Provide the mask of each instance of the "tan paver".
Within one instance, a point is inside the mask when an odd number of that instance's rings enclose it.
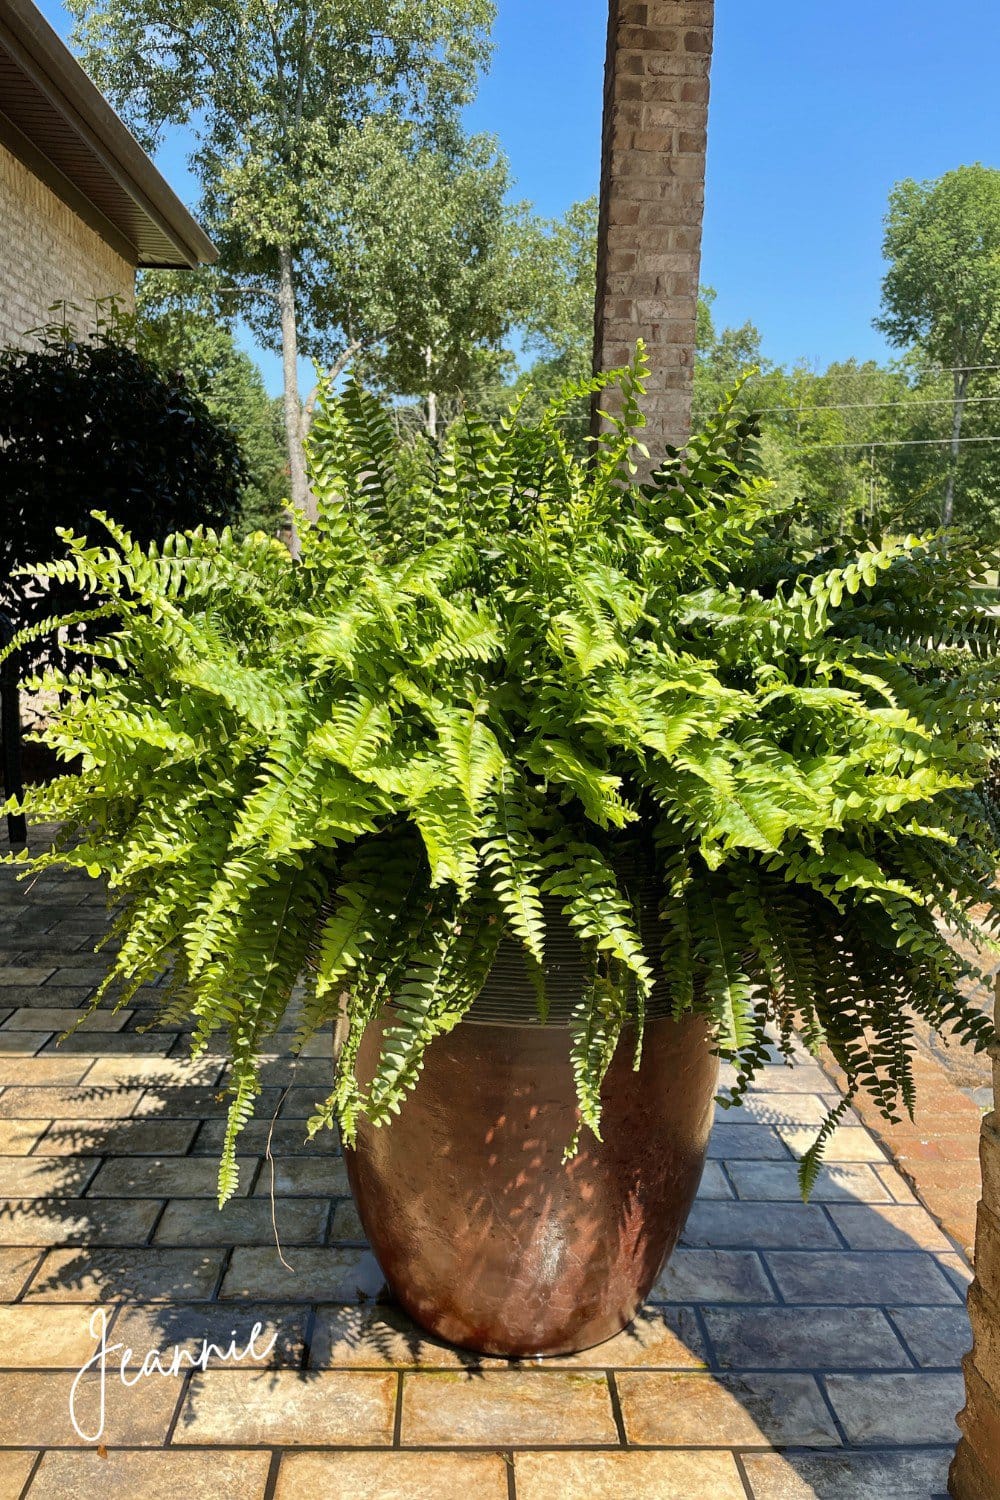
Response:
[[[76,1302],[96,1301],[111,1302],[194,1300],[211,1298],[222,1268],[222,1254],[217,1251],[190,1251],[171,1249],[82,1249],[76,1250],[54,1250],[47,1254],[26,1295],[26,1300]]]
[[[916,1204],[866,1205],[837,1204],[830,1207],[830,1217],[852,1250],[911,1250],[915,1249],[952,1251],[951,1243],[924,1208]]]
[[[75,1376],[72,1371],[30,1372],[0,1372],[0,1447],[84,1446],[84,1441],[74,1430],[69,1413],[69,1397]],[[144,1380],[134,1387],[126,1388],[114,1376],[106,1382],[106,1416],[103,1440],[108,1446],[163,1446],[180,1396],[181,1382],[172,1379]],[[88,1375],[79,1384],[75,1416],[84,1434],[97,1433],[100,1419],[100,1378]]]
[[[271,1455],[265,1452],[218,1451],[208,1454],[172,1450],[148,1451],[111,1451],[103,1458],[96,1453],[46,1453],[30,1489],[31,1500],[93,1500],[98,1494],[102,1500],[157,1500],[168,1495],[200,1500],[262,1500],[266,1487]]]
[[[655,1284],[651,1299],[685,1303],[742,1301],[765,1302],[777,1300],[765,1273],[759,1256],[752,1252],[740,1250],[677,1249]]]
[[[29,1058],[7,1055],[0,1057],[0,1086],[63,1084],[72,1085],[80,1082],[91,1064],[86,1058],[58,1055],[33,1056]]]
[[[848,1439],[860,1444],[954,1444],[959,1440],[955,1416],[965,1401],[964,1383],[958,1371],[945,1374],[919,1373],[867,1374],[863,1375],[831,1374],[825,1380],[827,1394]]]
[[[35,1451],[21,1452],[7,1451],[2,1456],[0,1463],[0,1500],[20,1500],[22,1490],[37,1456]]]
[[[195,1376],[188,1391],[173,1438],[174,1445],[251,1444],[388,1447],[392,1441],[397,1389],[396,1377],[390,1373],[356,1372],[312,1372],[307,1374],[285,1371],[260,1373],[241,1369],[214,1371]]]
[[[195,1160],[185,1157],[167,1156],[163,1157],[116,1158],[106,1161],[97,1173],[88,1191],[88,1197],[130,1198],[171,1197],[180,1196],[216,1199],[218,1189],[218,1164],[208,1158]],[[237,1157],[240,1176],[237,1195],[247,1195],[257,1163],[256,1157]]]
[[[703,1308],[702,1313],[719,1364],[723,1369],[801,1368],[864,1369],[897,1368],[909,1363],[903,1348],[883,1309],[872,1307],[769,1307],[761,1308],[723,1307]]]
[[[123,1118],[131,1115],[141,1097],[138,1091],[121,1090],[107,1086],[89,1086],[84,1084],[76,1088],[59,1086],[37,1087],[8,1087],[0,1095],[0,1119],[39,1119],[46,1120],[64,1118],[92,1119],[97,1118]]]
[[[892,1497],[921,1500],[946,1494],[947,1476],[953,1449],[943,1448],[904,1453],[859,1452],[778,1454],[748,1453],[742,1458],[755,1500],[888,1500]]]
[[[816,1204],[827,1202],[857,1202],[874,1203],[893,1202],[892,1197],[885,1184],[866,1162],[847,1162],[821,1167],[809,1199]],[[801,1192],[797,1166],[791,1162],[731,1162],[729,1170],[738,1197],[744,1201],[801,1201]]]
[[[204,1086],[216,1084],[224,1070],[220,1059],[203,1057],[193,1061],[189,1057],[162,1059],[155,1058],[99,1056],[93,1063],[87,1075],[87,1084],[121,1088],[145,1087],[158,1085],[177,1086]]]
[[[21,1303],[15,1306],[0,1306],[0,1367],[6,1370],[48,1368],[79,1369],[95,1352],[98,1344],[91,1331],[91,1318],[99,1307],[84,1305],[64,1306]]]
[[[922,1252],[825,1252],[771,1251],[766,1254],[766,1261],[784,1299],[789,1302],[845,1304],[905,1303],[922,1304],[955,1303],[959,1296],[930,1255]]]
[[[56,1201],[40,1199],[7,1202],[0,1210],[0,1244],[33,1246],[142,1244],[148,1236],[160,1210],[160,1202],[135,1199],[128,1202],[69,1198]]]
[[[425,1334],[395,1306],[353,1307],[318,1307],[311,1346],[310,1366],[314,1368],[380,1368],[418,1369],[482,1367],[501,1368],[510,1363],[454,1348]],[[691,1309],[683,1307],[649,1307],[621,1334],[595,1348],[576,1354],[544,1359],[543,1369],[566,1368],[615,1369],[636,1366],[679,1369],[704,1368],[706,1361],[704,1342]],[[523,1361],[522,1369],[539,1369],[537,1361]]]
[[[618,1436],[606,1379],[602,1374],[535,1370],[526,1373],[511,1371],[419,1373],[403,1375],[401,1442],[405,1446],[515,1446],[560,1443],[581,1447],[618,1443]]]
[[[234,1199],[220,1212],[215,1199],[179,1198],[168,1203],[154,1237],[157,1244],[169,1245],[274,1246],[271,1202],[266,1199]],[[275,1218],[282,1247],[321,1245],[324,1239],[329,1209],[329,1202],[321,1199],[281,1198],[274,1201]],[[195,1165],[185,1158],[185,1164]]]
[[[299,1155],[275,1159],[274,1164],[274,1192],[283,1196],[319,1196],[336,1197],[349,1194],[350,1190],[344,1162],[340,1157]],[[271,1189],[270,1170],[264,1170],[254,1191],[258,1194],[268,1194]]]
[[[508,1500],[507,1466],[502,1456],[493,1454],[411,1453],[397,1451],[382,1453],[317,1453],[285,1455],[282,1460],[274,1500],[298,1500],[304,1496],[342,1497],[346,1500],[463,1500]]]
[[[172,1359],[175,1347],[184,1350],[193,1358],[200,1357],[205,1339],[224,1351],[234,1342],[239,1350],[246,1351],[256,1324],[261,1328],[253,1342],[253,1351],[264,1351],[273,1336],[276,1343],[266,1359],[246,1359],[245,1369],[301,1368],[304,1351],[308,1309],[304,1307],[256,1303],[246,1308],[220,1303],[173,1303],[165,1304],[130,1305],[122,1307],[111,1328],[110,1339],[124,1348],[115,1356],[120,1361],[125,1352],[128,1367],[138,1366],[152,1349],[162,1353],[166,1364]],[[209,1365],[214,1368],[221,1364],[221,1356],[213,1354]]]
[[[129,1118],[125,1120],[59,1120],[52,1122],[40,1140],[34,1153],[38,1156],[77,1154],[136,1156],[185,1155],[194,1138],[199,1125],[193,1120],[167,1120]]]
[[[838,1127],[827,1142],[823,1158],[829,1162],[882,1162],[886,1160],[885,1153],[867,1130],[859,1126]],[[776,1133],[795,1158],[800,1158],[809,1149],[815,1139],[815,1132],[807,1127],[777,1126]]]
[[[40,1251],[35,1248],[0,1248],[0,1304],[11,1302],[20,1294],[38,1263]]]
[[[63,1031],[75,1029],[78,1034],[82,1032],[116,1032],[121,1030],[133,1015],[132,1010],[123,1010],[116,1013],[109,1010],[99,1009],[81,1019],[80,1009],[54,1007],[26,1007],[18,1009],[3,1023],[3,1029],[11,1031],[31,1031],[44,1030]]]
[[[518,1500],[609,1500],[745,1500],[745,1491],[732,1454],[717,1452],[632,1452],[551,1453],[525,1452],[516,1454],[515,1471]]]
[[[840,1439],[815,1378],[802,1374],[753,1374],[730,1376],[629,1371],[616,1376],[627,1438],[633,1444],[675,1447],[800,1445],[815,1447],[840,1444]]]
[[[46,1198],[78,1195],[84,1190],[100,1165],[100,1159],[95,1157],[41,1158],[22,1156],[0,1156],[0,1198]]]
[[[4,1155],[25,1155],[33,1149],[44,1134],[46,1127],[45,1121],[0,1120],[0,1152]]]
[[[261,1298],[354,1303],[371,1301],[383,1290],[384,1278],[371,1252],[361,1249],[297,1247],[286,1256],[291,1270],[282,1265],[275,1247],[271,1244],[265,1247],[238,1247],[233,1253],[221,1294],[224,1298]]]

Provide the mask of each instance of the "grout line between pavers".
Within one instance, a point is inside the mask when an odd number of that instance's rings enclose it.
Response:
[[[762,1266],[765,1278],[773,1290],[778,1306],[786,1306],[787,1304],[767,1259],[767,1254],[761,1251],[756,1251],[755,1254],[758,1261]]]
[[[397,1377],[392,1444],[393,1449],[401,1449],[401,1434],[403,1411],[403,1393],[404,1371],[400,1368],[396,1373]]]
[[[759,1445],[742,1444],[741,1453],[785,1456],[792,1455],[843,1457],[882,1454],[931,1453],[951,1452],[953,1445],[939,1441],[922,1443],[891,1443],[883,1440],[839,1446],[828,1444],[818,1447],[762,1441]],[[202,1443],[178,1443],[165,1450],[162,1444],[106,1444],[110,1452],[166,1452],[209,1455],[213,1452],[274,1452],[272,1440],[264,1442],[241,1441]],[[598,1453],[621,1454],[620,1446],[605,1443],[545,1443],[520,1443],[514,1453]],[[313,1443],[296,1441],[280,1451],[331,1453],[387,1454],[393,1451],[387,1444]],[[424,1444],[408,1443],[402,1452],[420,1454],[478,1454],[503,1455],[496,1442],[474,1444]],[[629,1452],[734,1454],[732,1443],[701,1444],[680,1446],[661,1444],[632,1445]],[[47,1445],[45,1451],[78,1455],[94,1449],[64,1443]],[[32,1445],[21,1443],[0,1447],[0,1453],[30,1451]]]
[[[170,1200],[164,1197],[151,1225],[144,1243],[144,1247],[155,1248],[155,1236],[166,1212]],[[95,1199],[90,1201],[100,1201]]]
[[[516,1490],[515,1456],[513,1450],[502,1450],[500,1454],[505,1464],[507,1484],[507,1494],[508,1500],[517,1500]]]
[[[921,1370],[925,1368],[916,1358],[903,1332],[892,1315],[888,1305],[884,1305],[882,1309],[883,1314],[900,1343],[903,1349],[912,1362],[915,1369]]]
[[[29,1469],[28,1475],[19,1494],[19,1500],[24,1500],[36,1476],[44,1455],[44,1449],[41,1449],[36,1455]]]
[[[610,1396],[611,1407],[619,1439],[620,1446],[624,1449],[629,1447],[622,1408],[614,1370],[608,1368],[605,1373]]]
[[[276,1490],[280,1467],[283,1457],[283,1452],[279,1450],[272,1450],[268,1472],[266,1479],[262,1500],[272,1500]]]
[[[756,1500],[752,1485],[743,1462],[742,1454],[739,1451],[733,1450],[732,1455],[737,1472],[744,1489],[748,1500]]]
[[[40,1252],[33,1267],[16,1296],[9,1305],[17,1305],[22,1304],[26,1294],[30,1289],[47,1256],[50,1247],[43,1247]],[[9,1247],[13,1248],[36,1248],[34,1247]]]
[[[311,1371],[311,1357],[313,1340],[315,1336],[318,1319],[318,1309],[316,1303],[310,1303],[307,1309],[302,1330],[302,1351],[299,1368],[303,1373]]]
[[[707,1370],[712,1373],[718,1371],[721,1367],[719,1363],[718,1354],[708,1329],[707,1323],[703,1316],[701,1304],[685,1304],[691,1307],[696,1328],[700,1335],[706,1352]]]
[[[159,1449],[165,1450],[172,1447],[174,1434],[180,1419],[181,1412],[193,1379],[193,1371],[189,1370],[180,1378],[178,1398],[165,1434],[162,1444],[154,1445]]]
[[[817,1204],[824,1216],[831,1226],[836,1237],[844,1250],[850,1252],[851,1248],[850,1244],[846,1237],[841,1230],[830,1210],[830,1203],[826,1202],[822,1202]]]
[[[827,1390],[825,1374],[836,1373],[828,1371],[815,1377],[815,1382],[819,1389],[821,1397],[829,1412],[840,1441],[842,1448],[849,1448],[853,1446],[848,1438]],[[860,1375],[875,1373],[870,1371],[853,1372]]]

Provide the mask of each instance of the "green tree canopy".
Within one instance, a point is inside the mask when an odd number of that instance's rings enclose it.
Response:
[[[884,253],[889,265],[882,287],[882,312],[875,325],[898,347],[915,347],[924,358],[951,372],[954,400],[951,428],[951,457],[940,518],[946,524],[952,521],[965,403],[982,366],[996,364],[1000,358],[1000,171],[977,164],[958,168],[931,182],[902,181],[892,190],[885,227]]]
[[[69,0],[87,67],[147,145],[154,146],[165,125],[186,125],[196,138],[192,164],[202,185],[205,213],[224,250],[224,271],[247,292],[247,315],[265,330],[279,330],[284,370],[284,408],[292,500],[310,509],[304,464],[297,364],[300,349],[327,361],[352,340],[353,308],[338,277],[334,251],[345,242],[339,217],[363,199],[357,170],[380,122],[406,122],[424,146],[453,142],[457,112],[468,101],[486,56],[494,8],[490,0],[313,0],[178,0]],[[353,240],[359,256],[379,243],[371,231]]]

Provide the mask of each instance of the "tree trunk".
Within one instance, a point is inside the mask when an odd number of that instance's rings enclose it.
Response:
[[[942,525],[947,526],[953,522],[954,495],[960,450],[960,441],[969,376],[969,372],[956,370],[953,375],[954,387],[954,398],[949,471],[941,518]]]
[[[426,408],[426,433],[432,442],[436,442],[438,425],[437,402],[436,393],[428,388]],[[430,387],[433,365],[433,348],[429,347],[424,350],[428,380],[428,387]]]
[[[294,511],[300,511],[310,520],[315,520],[315,504],[308,487],[302,429],[302,414],[298,383],[297,331],[292,253],[289,246],[283,244],[279,249],[279,302],[282,348],[284,417],[290,480],[290,497]],[[297,538],[292,550],[297,553]]]

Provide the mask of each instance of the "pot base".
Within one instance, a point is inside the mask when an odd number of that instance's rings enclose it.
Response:
[[[415,1322],[443,1340],[485,1354],[513,1358],[574,1353],[603,1343],[631,1323],[680,1235],[703,1170],[719,1069],[703,1019],[647,1021],[640,1071],[632,1071],[634,1034],[623,1035],[603,1087],[602,1143],[584,1129],[578,1154],[566,1164],[562,1158],[578,1124],[568,1031],[562,1027],[510,1026],[464,1022],[429,1046],[418,1085],[389,1128],[375,1129],[362,1120],[355,1149],[344,1148],[348,1175],[366,1235],[397,1301]],[[358,1059],[359,1080],[371,1079],[381,1033],[371,1027]]]

